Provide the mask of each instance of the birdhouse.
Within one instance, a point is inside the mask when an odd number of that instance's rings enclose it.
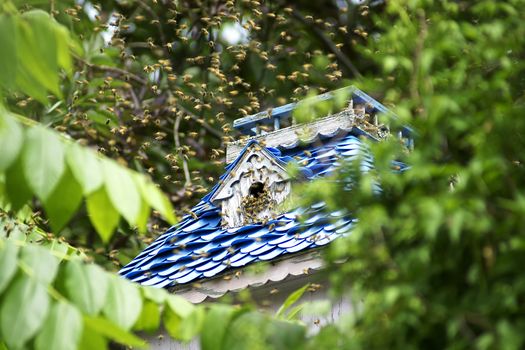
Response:
[[[236,141],[228,144],[226,151],[226,169],[220,180],[178,224],[170,228],[120,271],[123,276],[140,284],[169,289],[197,303],[238,290],[264,288],[279,289],[291,281],[314,281],[314,271],[322,270],[322,260],[317,256],[319,248],[352,232],[355,222],[351,214],[343,210],[329,211],[323,202],[307,207],[292,207],[284,205],[294,190],[294,183],[329,177],[346,162],[358,161],[361,171],[366,172],[373,168],[373,159],[363,139],[378,142],[389,135],[401,138],[409,148],[413,146],[410,131],[407,127],[392,132],[387,124],[379,124],[379,115],[395,118],[385,107],[358,89],[350,87],[342,89],[348,94],[344,107],[306,123],[297,123],[293,112],[299,105],[289,104],[236,120],[232,123],[242,136]],[[243,278],[243,268],[258,262],[272,262],[271,267],[264,274]],[[314,105],[334,98],[340,91],[320,95],[306,101]],[[299,175],[291,177],[287,169],[292,165]],[[395,163],[396,169],[405,169],[403,164]]]
[[[276,216],[279,212],[279,207],[289,195],[291,190],[290,178],[286,169],[286,163],[280,160],[264,147],[260,146],[258,142],[250,141],[232,165],[231,169],[211,198],[210,202],[221,208],[222,226],[226,228],[233,228],[255,223],[267,222]]]

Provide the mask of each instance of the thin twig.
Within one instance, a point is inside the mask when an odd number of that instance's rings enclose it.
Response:
[[[410,82],[410,91],[411,99],[417,103],[418,109],[421,105],[421,100],[418,85],[421,67],[422,53],[424,49],[424,45],[427,34],[428,28],[426,21],[425,15],[424,11],[420,9],[418,12],[418,17],[420,26],[420,30],[416,41],[416,45],[414,51],[414,70]]]
[[[181,143],[180,145],[179,130],[180,124],[182,117],[182,115],[178,115],[176,118],[174,125],[174,140],[176,149],[181,160],[183,165],[183,170],[185,178],[185,186],[187,187],[191,185],[191,179],[188,166],[187,161],[182,152]]]
[[[210,125],[202,118],[201,118],[190,111],[184,107],[178,104],[177,108],[184,112],[186,114],[192,119],[198,123],[202,125],[203,129],[204,128],[214,136],[220,139],[222,139],[223,134],[219,131],[215,129]]]
[[[130,86],[129,90],[135,106],[135,110],[138,111],[142,110],[141,109],[141,104],[133,88],[133,87]]]
[[[167,45],[166,39],[159,16],[153,10],[150,6],[143,1],[141,0],[137,0],[138,4],[150,14],[156,21],[157,26],[159,31],[160,40],[161,40],[162,49],[165,55],[169,57],[169,53],[167,50],[166,43]]]
[[[90,63],[85,60],[79,56],[75,55],[75,59],[76,59],[92,69],[96,69],[101,71],[105,71],[117,74],[132,79],[141,84],[146,85],[148,84],[147,80],[139,76],[124,69],[103,65],[98,65]]]
[[[324,32],[317,27],[310,24],[302,14],[296,10],[293,10],[294,17],[304,24],[305,27],[312,30],[315,35],[326,45],[331,52],[335,54],[338,59],[355,77],[360,78],[362,77],[362,75],[348,57],[344,54],[339,49],[328,36],[326,36]]]
[[[120,68],[102,65],[95,65],[87,63],[90,68],[94,68],[100,70],[115,73],[123,76],[132,79],[141,84],[147,85],[148,84],[147,80],[144,79],[135,74]]]

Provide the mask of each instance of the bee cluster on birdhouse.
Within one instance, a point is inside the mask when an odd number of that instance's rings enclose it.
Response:
[[[212,198],[212,202],[221,207],[222,227],[233,228],[252,223],[263,223],[273,218],[280,211],[279,206],[287,198],[291,191],[290,178],[286,170],[272,154],[258,143],[254,142],[245,147],[242,155],[221,184]]]
[[[352,100],[351,98],[348,106],[349,107],[345,110],[351,112],[353,119],[353,124],[357,127],[377,138],[382,139],[386,138],[390,133],[388,126],[379,122],[378,118],[377,113],[367,113],[367,109],[365,104],[354,104],[353,98]]]
[[[241,204],[241,209],[245,224],[250,223],[256,222],[260,220],[259,215],[263,211],[268,210],[271,212],[275,210],[277,205],[276,201],[272,197],[268,185],[259,182],[255,182],[250,188],[250,191],[248,195],[243,198]]]

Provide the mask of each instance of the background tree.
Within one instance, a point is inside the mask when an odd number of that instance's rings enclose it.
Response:
[[[516,349],[524,347],[523,317],[524,281],[522,273],[524,220],[523,191],[524,118],[525,64],[523,1],[458,1],[393,1],[386,8],[387,15],[373,16],[383,33],[362,49],[383,68],[382,74],[374,77],[367,90],[385,92],[384,100],[393,103],[400,122],[413,126],[416,138],[414,151],[408,153],[396,140],[371,145],[377,171],[369,176],[356,177],[349,166],[342,176],[352,176],[356,184],[348,195],[340,196],[336,185],[327,185],[318,194],[315,187],[310,189],[314,197],[326,198],[336,208],[345,207],[357,215],[358,223],[349,238],[330,246],[328,258],[333,262],[346,258],[347,262],[333,265],[332,280],[340,292],[351,288],[358,310],[337,332],[334,327],[323,330],[322,343],[332,340],[333,348],[366,349],[387,348]],[[391,159],[402,159],[412,167],[401,175],[391,172]],[[383,191],[380,195],[373,195],[370,184],[375,180],[380,180]]]

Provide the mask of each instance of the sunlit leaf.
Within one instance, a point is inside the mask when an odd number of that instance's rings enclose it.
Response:
[[[83,264],[77,261],[70,261],[65,268],[63,284],[67,295],[71,301],[85,313],[89,315],[97,315],[105,304],[108,291],[109,283],[108,278],[102,269],[96,265],[88,264]]]
[[[9,240],[1,240],[0,243],[0,294],[4,290],[15,274],[17,269],[17,261],[18,247]]]
[[[23,155],[23,164],[25,177],[30,187],[39,198],[45,201],[55,188],[64,172],[65,168],[64,159],[64,151],[63,146],[57,134],[42,126],[36,126],[29,129],[27,133]]]
[[[185,318],[189,316],[193,310],[195,306],[191,303],[182,297],[177,295],[172,294],[168,294],[165,301],[167,307],[168,307],[178,315],[183,318]]]
[[[96,322],[96,319],[92,320],[90,319],[87,323],[84,318],[84,326],[82,332],[82,334],[78,348],[80,350],[88,350],[97,349],[104,350],[108,348],[108,340],[102,335],[92,328],[90,326],[91,323]]]
[[[77,182],[68,166],[66,170],[54,190],[49,196],[44,203],[44,207],[52,227],[55,232],[59,232],[78,209],[82,200],[82,189],[78,182]]]
[[[45,286],[32,278],[24,276],[20,276],[9,288],[3,298],[0,308],[0,327],[3,339],[10,348],[18,349],[22,347],[29,339],[35,335],[43,324],[48,313],[50,300]]]
[[[163,322],[166,329],[173,338],[184,341],[190,341],[199,331],[204,321],[204,314],[201,308],[202,307],[194,306],[183,298],[176,295],[170,295],[166,300],[166,305],[167,307],[164,312]]]
[[[105,318],[99,317],[85,317],[84,320],[85,327],[97,334],[102,335],[119,343],[133,347],[144,348],[146,347],[146,343],[144,341],[133,334],[124,330]]]
[[[12,88],[15,84],[18,63],[16,47],[17,38],[16,31],[15,16],[8,14],[2,14],[0,17],[0,36],[0,47],[2,47],[2,55],[0,55],[0,85],[8,89]],[[2,141],[0,136],[0,146]],[[0,169],[2,168],[0,160]]]
[[[307,289],[309,285],[309,283],[301,288],[295,291],[289,295],[280,307],[276,313],[277,318],[278,317],[282,317],[286,311],[302,297],[304,293]]]
[[[97,231],[97,232],[104,242],[109,241],[120,219],[118,211],[114,208],[103,186],[96,191],[90,194],[87,198],[87,209],[90,220]]]
[[[88,195],[103,185],[103,176],[99,160],[97,158],[94,152],[76,144],[70,144],[66,150],[66,159],[72,172],[77,180],[82,186],[82,191],[84,195]]]
[[[25,269],[29,269],[28,273],[30,273],[32,278],[46,285],[51,283],[54,279],[58,270],[59,261],[55,256],[51,255],[48,249],[35,245],[27,245],[22,251],[20,255],[20,260]]]
[[[23,30],[24,36],[24,40],[19,41],[21,50],[18,54],[19,58],[27,71],[31,72],[33,78],[57,96],[61,95],[59,87],[57,48],[57,37],[55,31],[55,24],[49,14],[41,10],[31,10],[24,13],[21,17],[25,21]],[[26,45],[31,45],[31,47],[26,47]],[[23,55],[30,55],[25,57]]]
[[[54,28],[57,39],[57,62],[59,66],[63,68],[69,74],[71,74],[72,68],[72,61],[69,44],[70,44],[71,40],[68,30],[64,27],[55,22]]]
[[[153,287],[145,286],[141,288],[144,298],[153,301],[158,304],[163,304],[168,297],[169,295],[167,291],[166,293],[166,290]]]
[[[149,331],[151,332],[156,331],[159,327],[161,318],[160,317],[160,310],[159,305],[153,302],[149,301],[144,301],[141,313],[137,321],[133,327],[134,330],[138,330]]]
[[[112,321],[121,328],[128,331],[134,324],[142,311],[142,299],[140,293],[135,284],[132,284],[120,277],[110,278],[110,281],[108,291],[103,311],[107,318]]]
[[[18,156],[23,144],[23,133],[21,128],[15,120],[9,116],[7,111],[0,107],[0,150],[2,150],[2,155],[0,158],[0,172],[5,171],[15,160]],[[0,62],[0,68],[2,65]]]
[[[151,206],[153,208],[160,212],[163,216],[170,224],[174,224],[176,221],[175,215],[173,213],[173,209],[169,200],[153,183],[149,182],[142,176],[136,175],[134,179],[138,186],[141,194]]]
[[[53,305],[45,322],[43,327],[36,338],[35,343],[35,350],[42,350],[53,349],[56,350],[76,350],[80,339],[82,331],[82,315],[75,307],[65,302],[58,302]]]
[[[109,160],[104,160],[102,164],[105,186],[109,198],[114,208],[132,225],[135,225],[140,213],[141,201],[137,187],[131,176],[130,172],[126,169]]]

